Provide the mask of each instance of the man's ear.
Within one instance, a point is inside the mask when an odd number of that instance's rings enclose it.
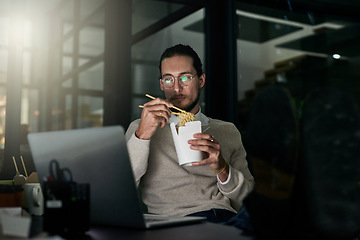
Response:
[[[199,88],[203,88],[205,84],[205,79],[206,77],[204,73],[199,77]]]
[[[164,88],[162,84],[161,79],[159,80],[160,88],[163,92],[164,90]]]

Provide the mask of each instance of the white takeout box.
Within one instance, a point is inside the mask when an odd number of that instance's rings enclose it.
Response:
[[[9,236],[28,238],[29,236],[31,223],[31,219],[29,215],[23,210],[19,207],[14,207],[12,208],[0,208],[0,230],[3,232],[0,232],[0,240],[2,237]]]
[[[202,160],[202,152],[197,150],[191,149],[188,140],[193,139],[194,139],[193,135],[196,133],[201,133],[201,122],[199,121],[191,121],[193,122],[189,122],[185,123],[185,126],[180,126],[178,129],[178,133],[177,131],[174,123],[171,123],[170,126],[178,158],[179,162],[179,165],[184,166],[192,166],[192,162],[198,162]]]

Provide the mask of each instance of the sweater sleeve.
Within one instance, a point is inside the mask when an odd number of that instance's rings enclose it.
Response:
[[[242,205],[243,199],[253,190],[254,186],[254,179],[249,169],[248,168],[248,164],[246,158],[246,152],[242,143],[241,134],[233,124],[230,131],[234,134],[232,138],[233,148],[228,155],[224,157],[231,167],[229,169],[231,172],[231,179],[225,184],[221,184],[219,181],[217,184],[220,191],[223,195],[230,199],[231,204],[234,209],[239,210]]]
[[[139,125],[139,120],[134,120],[129,126],[126,132],[126,138],[129,155],[130,160],[135,178],[136,184],[138,186],[140,182],[141,178],[146,172],[148,164],[148,160],[150,148],[150,140],[143,140],[136,137],[135,132]]]

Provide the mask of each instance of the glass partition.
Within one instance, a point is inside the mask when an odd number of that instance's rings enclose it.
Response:
[[[164,98],[163,94],[160,88],[159,81],[159,62],[161,55],[167,48],[179,43],[191,45],[198,54],[205,65],[205,52],[204,45],[205,37],[204,33],[189,31],[186,27],[190,24],[197,21],[203,22],[204,16],[204,8],[194,12],[155,33],[139,42],[132,45],[132,92],[133,96],[132,101],[132,119],[140,118],[141,110],[138,106],[150,100],[144,96],[147,93],[153,96]],[[169,16],[175,11],[181,9],[184,5],[155,1],[140,1],[133,6],[135,10],[133,14],[133,35],[150,25],[149,23],[155,24],[164,17]],[[204,98],[202,94],[200,99],[202,103]]]
[[[104,86],[104,64],[103,60],[104,44],[104,0],[85,1],[75,0],[36,1],[36,4],[30,5],[25,1],[2,0],[0,4],[0,139],[0,179],[4,165],[6,171],[12,170],[11,161],[12,156],[26,155],[26,162],[32,156],[28,154],[27,133],[34,132],[89,127],[102,125],[102,107]],[[13,150],[20,146],[20,152]],[[5,167],[4,159],[8,161]],[[11,121],[5,121],[8,117]],[[30,168],[34,167],[30,164]]]
[[[339,12],[332,9],[336,4],[325,3],[321,9],[316,7],[316,3],[307,3],[300,6],[295,2],[290,1],[285,5],[278,5],[260,4],[256,6],[247,1],[239,1],[237,11],[238,21],[238,78],[239,106],[242,124],[245,126],[249,107],[257,93],[267,86],[274,85],[280,85],[288,89],[300,115],[302,105],[309,93],[316,89],[325,88],[334,88],[350,95],[360,103],[358,74],[355,69],[359,69],[359,49],[357,41],[359,37],[358,31],[359,21],[350,12],[346,13],[345,9],[350,9],[347,4],[338,2]]]
[[[257,1],[238,1],[237,13],[238,19],[238,83],[240,122],[243,139],[249,165],[255,179],[255,190],[247,199],[247,208],[255,226],[276,237],[286,234],[293,236],[314,236],[314,238],[327,238],[337,234],[336,229],[348,229],[339,233],[338,238],[353,234],[354,238],[359,233],[358,200],[360,196],[358,189],[360,164],[355,149],[359,149],[360,115],[359,109],[360,99],[360,81],[358,68],[360,68],[359,21],[358,14],[359,4],[353,1]],[[257,210],[260,205],[264,207],[261,211]]]

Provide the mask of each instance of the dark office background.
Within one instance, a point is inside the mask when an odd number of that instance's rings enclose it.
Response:
[[[206,75],[206,86],[202,93],[200,105],[208,116],[233,122],[241,130],[245,146],[249,148],[249,163],[252,168],[258,167],[257,160],[264,151],[249,134],[254,128],[254,121],[249,121],[249,113],[253,114],[265,122],[261,126],[286,132],[283,128],[269,124],[282,125],[289,105],[295,115],[287,119],[294,122],[294,131],[291,140],[295,144],[291,154],[290,167],[285,169],[291,176],[295,175],[295,166],[301,166],[308,153],[304,153],[304,139],[311,138],[306,124],[319,117],[324,109],[333,107],[335,103],[342,103],[336,109],[352,109],[344,113],[326,111],[325,121],[342,114],[347,119],[356,119],[341,124],[355,127],[344,131],[335,124],[322,134],[312,136],[321,140],[336,139],[345,134],[359,133],[354,123],[357,119],[360,90],[359,78],[360,48],[359,2],[348,0],[231,0],[220,1],[208,0],[4,0],[0,1],[0,179],[12,178],[15,173],[12,157],[19,161],[22,155],[30,171],[35,171],[26,137],[29,132],[36,132],[113,125],[121,125],[126,128],[131,121],[140,116],[141,110],[138,105],[148,101],[144,93],[162,97],[158,84],[158,59],[165,48],[178,43],[189,44],[198,52],[203,61]],[[285,110],[276,103],[276,97],[270,99],[258,94],[272,86],[286,91]],[[267,115],[256,115],[254,103],[257,98],[265,98],[263,108],[271,114],[284,116],[275,121]],[[358,158],[349,150],[340,158],[353,158],[358,162]],[[353,168],[358,165],[347,162],[346,167]],[[263,138],[261,129],[257,129],[256,134]],[[349,101],[341,101],[333,95],[340,96]],[[304,123],[304,115],[312,120]],[[310,147],[310,151],[326,151]],[[329,156],[319,154],[319,158],[329,158]],[[325,133],[336,134],[326,138]],[[322,96],[320,100],[313,97]]]

